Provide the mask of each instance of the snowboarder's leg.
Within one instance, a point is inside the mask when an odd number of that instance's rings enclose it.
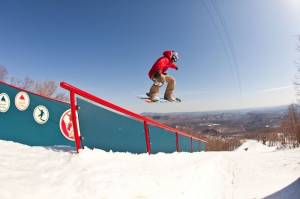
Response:
[[[159,96],[158,95],[160,87],[157,85],[153,84],[151,88],[150,89],[149,96],[151,101],[157,101],[159,100]]]
[[[175,101],[176,99],[173,95],[173,94],[175,87],[176,83],[174,78],[171,76],[167,75],[166,74],[165,79],[167,83],[166,92],[165,90],[164,98],[169,101]]]
[[[153,84],[151,88],[150,87],[150,92],[146,94],[150,97],[150,99],[153,101],[158,101],[160,99],[159,96],[158,97],[160,87],[164,84],[166,80],[165,81],[165,76],[160,74],[159,75],[155,74],[151,79],[152,79],[154,83]]]

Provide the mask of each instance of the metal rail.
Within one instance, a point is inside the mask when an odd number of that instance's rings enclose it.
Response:
[[[78,88],[65,82],[60,82],[60,86],[70,92],[71,100],[71,106],[72,114],[76,114],[77,110],[77,106],[76,101],[74,98],[75,93],[76,94],[83,97],[88,99],[94,102],[102,105],[108,108],[118,112],[126,115],[137,120],[144,122],[145,132],[146,136],[147,152],[150,153],[150,142],[148,130],[148,125],[152,125],[166,130],[167,131],[178,134],[183,136],[188,137],[192,140],[196,140],[207,143],[203,140],[189,134],[185,132],[168,126],[150,118],[141,115],[116,105],[89,93]],[[74,128],[75,133],[76,145],[77,149],[81,148],[80,147],[80,140],[79,133],[77,128]],[[74,117],[72,118],[77,119],[75,115]],[[192,145],[191,148],[192,150]]]

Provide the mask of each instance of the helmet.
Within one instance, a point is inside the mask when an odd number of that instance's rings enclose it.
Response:
[[[172,51],[171,59],[173,62],[177,62],[177,61],[179,58],[179,56],[177,52],[176,51]]]

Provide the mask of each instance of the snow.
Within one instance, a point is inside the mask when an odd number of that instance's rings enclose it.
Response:
[[[278,148],[277,146],[269,147],[265,145],[264,145],[261,143],[254,140],[245,140],[243,144],[238,148],[235,150],[239,152],[245,151],[250,152],[267,152],[276,151],[277,147]]]
[[[186,153],[174,153],[170,154],[160,153],[154,155],[105,152],[101,150],[95,150],[85,149],[79,154],[69,151],[53,148],[33,147],[6,141],[0,141],[0,199],[10,198],[39,199],[86,198],[90,199],[131,198],[143,199],[148,198],[207,198],[226,198],[246,199],[255,198],[262,198],[274,194],[270,198],[300,198],[300,149],[279,150],[267,147],[255,141],[247,140],[240,148],[233,152],[208,152]],[[281,190],[279,197],[277,192]]]

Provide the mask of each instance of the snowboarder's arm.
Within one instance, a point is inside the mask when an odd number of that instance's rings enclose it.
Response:
[[[169,68],[174,68],[172,69],[178,70],[178,66],[177,68],[176,64],[173,63],[169,65]]]

